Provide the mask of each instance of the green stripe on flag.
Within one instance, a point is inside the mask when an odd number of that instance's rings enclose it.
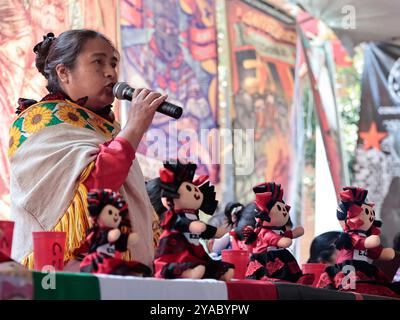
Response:
[[[100,300],[101,296],[99,282],[98,278],[90,274],[68,273],[56,273],[54,278],[54,274],[37,272],[33,271],[34,291],[34,299],[37,300]]]

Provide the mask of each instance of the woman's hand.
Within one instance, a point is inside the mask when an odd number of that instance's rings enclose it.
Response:
[[[134,149],[136,150],[144,134],[148,129],[152,121],[157,108],[167,99],[167,95],[161,95],[160,93],[146,89],[135,89],[135,90],[132,96],[131,106],[129,110],[127,122],[125,126],[118,136],[124,138],[129,141]]]

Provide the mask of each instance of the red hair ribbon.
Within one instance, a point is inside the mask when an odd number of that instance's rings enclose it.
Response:
[[[344,187],[343,190],[345,191],[340,192],[340,199],[344,202],[362,202],[365,200],[367,193],[365,189],[357,187]]]
[[[174,179],[174,172],[171,171],[166,168],[162,167],[159,171],[160,180],[164,183],[173,183]]]
[[[194,184],[192,185],[199,186],[201,185],[209,179],[209,176],[205,175],[202,175],[200,176],[192,182]]]
[[[362,211],[362,207],[358,205],[354,205],[354,204],[350,206],[348,210],[348,218],[354,218],[358,216]]]
[[[268,208],[266,206],[268,203],[272,198],[272,193],[270,192],[266,192],[262,193],[256,193],[256,198],[254,202],[258,208],[259,209],[262,211],[269,212]]]

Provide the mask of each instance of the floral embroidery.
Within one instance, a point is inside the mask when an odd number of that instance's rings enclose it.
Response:
[[[21,134],[20,130],[16,127],[13,126],[10,130],[10,136],[9,143],[8,156],[10,157],[14,154],[18,147],[19,147],[21,138]]]
[[[35,133],[46,127],[50,122],[52,119],[52,111],[44,107],[40,106],[36,106],[29,110],[25,116],[24,122],[23,125],[23,129],[28,133]]]
[[[59,109],[57,114],[60,119],[61,120],[67,123],[80,127],[85,127],[86,123],[85,119],[82,116],[79,112],[77,108],[74,108],[74,107],[67,104],[61,104],[61,103],[57,105]]]
[[[64,101],[57,100],[55,101],[43,101],[29,107],[19,115],[19,116],[14,122],[10,130],[10,138],[9,143],[8,156],[12,157],[19,147],[32,135],[47,127],[63,123],[67,123],[71,125],[95,131],[105,137],[106,141],[112,139],[120,130],[119,124],[116,122],[112,124],[103,119],[92,112],[75,104]]]

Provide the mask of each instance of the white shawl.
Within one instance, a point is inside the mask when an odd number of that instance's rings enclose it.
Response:
[[[106,141],[105,137],[95,131],[74,126],[66,123],[62,123],[54,126],[50,126],[31,136],[24,142],[10,159],[11,167],[11,214],[15,224],[12,254],[13,258],[20,262],[32,249],[32,231],[52,230],[63,216],[70,204],[77,188],[77,180],[82,172],[96,157],[99,150],[98,146]],[[132,252],[134,259],[152,267],[154,252],[152,230],[152,208],[145,187],[145,182],[138,162],[135,158],[132,164],[127,179],[119,191],[127,202],[133,231],[139,234],[140,240],[134,247]]]

